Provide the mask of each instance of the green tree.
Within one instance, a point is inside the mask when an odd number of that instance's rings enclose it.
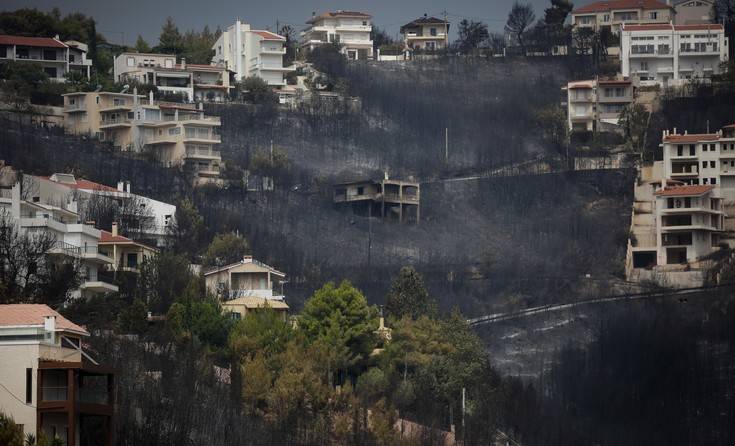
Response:
[[[143,334],[147,328],[147,310],[144,302],[140,299],[135,299],[132,304],[124,309],[120,314],[117,322],[122,333],[129,334]]]
[[[252,157],[249,166],[249,170],[255,174],[258,175],[274,178],[280,181],[284,181],[289,174],[290,170],[290,162],[287,153],[276,146],[272,152],[268,151],[256,151]]]
[[[524,34],[528,28],[532,25],[535,19],[535,15],[533,11],[533,6],[529,3],[525,4],[515,1],[510,12],[505,26],[505,30],[513,35],[517,40],[524,56],[526,53],[526,45],[524,39]]]
[[[149,44],[145,41],[141,35],[138,35],[135,46],[136,51],[140,52],[141,53],[150,53],[152,50]]]
[[[489,37],[487,25],[481,22],[464,19],[458,24],[458,39],[455,43],[461,53],[467,54],[480,47]]]
[[[375,345],[372,332],[377,326],[375,322],[376,312],[374,307],[370,307],[362,293],[347,281],[343,281],[338,287],[330,281],[311,296],[305,303],[304,308],[299,318],[299,326],[309,341],[318,343],[329,351],[331,369],[337,371],[354,369],[369,355]]]
[[[159,36],[159,44],[156,48],[156,52],[169,53],[177,55],[181,54],[183,52],[182,37],[172,17],[170,16],[166,18],[166,20]]]
[[[183,296],[188,289],[195,289],[200,279],[194,276],[189,267],[189,262],[186,257],[165,251],[150,259],[146,259],[141,265],[136,290],[137,298],[144,302],[147,308],[157,314],[161,314],[167,312],[171,304]]]
[[[23,446],[23,431],[21,426],[17,425],[12,418],[0,412],[0,444],[10,446]]]
[[[230,350],[235,358],[242,360],[253,357],[257,354],[263,354],[267,359],[285,351],[293,335],[293,331],[290,324],[278,313],[271,309],[265,308],[258,311],[249,312],[244,318],[236,323],[230,333],[228,344]]]
[[[175,338],[182,339],[194,338],[201,342],[217,349],[226,347],[233,321],[223,313],[219,304],[216,300],[207,297],[203,299],[200,297],[188,296],[181,300],[171,305],[166,318],[166,324],[169,331],[173,334]]]
[[[251,76],[244,79],[241,84],[242,98],[247,101],[256,104],[276,104],[278,101],[277,95],[273,91],[272,87],[270,87],[266,81],[257,76]]]
[[[622,127],[626,139],[633,151],[641,152],[645,141],[645,137],[648,126],[649,113],[641,103],[632,103],[625,106],[620,113],[618,124]]]
[[[191,200],[187,198],[180,202],[176,209],[175,221],[170,230],[173,240],[173,247],[175,252],[185,254],[192,256],[197,252],[202,244],[203,238],[205,234],[205,228],[203,218]]]
[[[428,292],[425,287],[421,276],[413,267],[402,267],[397,278],[395,278],[386,299],[386,311],[388,315],[398,319],[405,317],[409,317],[415,319],[423,315],[434,315],[436,311],[435,305],[429,298]]]
[[[249,245],[246,239],[234,233],[233,232],[222,234],[217,234],[208,247],[205,254],[203,262],[204,266],[221,266],[237,262],[242,259],[245,254],[249,253],[250,249]]]

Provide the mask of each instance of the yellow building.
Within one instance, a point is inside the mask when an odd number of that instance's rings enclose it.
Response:
[[[151,92],[148,98],[136,94],[101,92],[77,92],[64,95],[64,124],[67,132],[74,134],[91,135],[124,151],[144,152],[166,167],[180,166],[196,175],[196,183],[219,182],[221,155],[214,147],[222,142],[219,133],[220,118],[205,116],[203,110],[192,105],[154,102]]]
[[[111,266],[112,270],[139,273],[140,266],[146,259],[154,257],[159,253],[158,249],[149,246],[138,242],[118,234],[118,228],[117,223],[113,223],[112,228],[112,232],[102,230],[99,245],[99,250],[115,261]]]
[[[267,309],[269,308],[277,312],[282,319],[286,321],[289,306],[284,302],[280,300],[268,299],[252,296],[248,297],[243,297],[222,303],[223,312],[230,314],[235,319],[243,319],[249,312]]]

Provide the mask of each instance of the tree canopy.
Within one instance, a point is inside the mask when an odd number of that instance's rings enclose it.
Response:
[[[394,280],[386,299],[386,314],[399,320],[405,316],[415,319],[423,315],[429,315],[434,314],[436,310],[435,305],[429,298],[429,294],[424,285],[421,275],[413,267],[403,267],[400,271],[398,276]]]

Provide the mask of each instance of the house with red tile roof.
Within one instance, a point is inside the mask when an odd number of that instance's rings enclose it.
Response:
[[[572,26],[592,29],[596,31],[605,28],[618,32],[622,24],[647,23],[668,23],[674,19],[675,11],[673,7],[662,1],[656,0],[603,0],[587,4],[574,9],[571,13]]]
[[[156,86],[158,91],[182,94],[189,101],[223,102],[227,100],[231,91],[234,87],[230,81],[233,73],[222,64],[214,64],[208,65],[187,63],[186,59],[182,58],[177,62],[177,55],[151,53],[123,52],[115,58],[113,66],[114,79],[121,83],[132,81]]]
[[[373,58],[373,42],[370,36],[372,29],[372,15],[363,12],[340,10],[323,12],[318,15],[314,14],[307,22],[307,26],[301,33],[300,48],[311,50],[326,43],[339,43],[342,47],[342,51],[349,60],[365,60]]]
[[[444,20],[424,14],[424,16],[416,19],[400,27],[400,32],[404,37],[404,43],[406,48],[410,50],[417,50],[434,51],[444,49],[449,45],[448,35],[450,23]]]
[[[76,41],[62,42],[57,36],[52,38],[0,35],[0,62],[6,61],[23,62],[34,64],[40,67],[48,76],[50,80],[61,82],[65,81],[67,73],[74,71],[79,72],[89,79],[92,62],[87,57],[87,45]]]
[[[694,24],[678,25],[667,23],[665,24],[624,24],[621,28],[621,45],[620,49],[621,73],[624,77],[638,78],[642,85],[677,86],[694,79],[706,79],[722,72],[723,66],[728,60],[729,42],[721,24]]]
[[[100,251],[109,257],[114,261],[110,267],[114,272],[128,272],[139,273],[139,268],[145,261],[154,257],[159,253],[159,250],[146,244],[135,241],[118,233],[118,222],[113,222],[111,231],[102,230],[99,245]]]
[[[86,439],[94,444],[111,446],[115,408],[115,370],[98,363],[84,348],[83,340],[91,334],[84,328],[67,319],[46,305],[39,304],[0,305],[0,396],[0,411],[12,417],[15,423],[21,426],[24,434],[37,436],[43,432],[47,438],[59,437],[66,445],[79,444],[80,432],[95,432],[96,437]]]
[[[567,112],[568,130],[573,131],[619,131],[620,127],[618,123],[620,114],[623,108],[635,100],[635,93],[638,86],[633,80],[616,78],[612,79],[600,79],[585,80],[569,82],[562,90],[566,90],[567,96]]]
[[[269,31],[251,29],[250,25],[242,22],[239,18],[218,37],[212,48],[215,52],[211,63],[221,65],[234,72],[234,77],[237,82],[252,76],[259,77],[275,88],[287,85],[283,76],[294,68],[284,66],[284,56],[286,52],[286,38]]]

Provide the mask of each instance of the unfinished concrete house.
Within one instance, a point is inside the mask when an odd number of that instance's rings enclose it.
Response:
[[[384,220],[402,223],[413,223],[418,224],[420,220],[420,187],[419,183],[386,178],[381,180],[367,180],[343,183],[335,185],[333,191],[333,202],[340,206],[350,206],[355,214],[368,217],[379,216]]]

